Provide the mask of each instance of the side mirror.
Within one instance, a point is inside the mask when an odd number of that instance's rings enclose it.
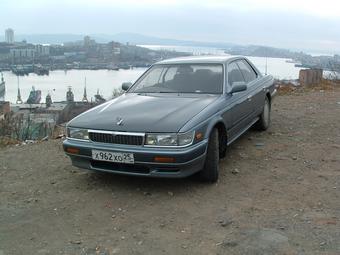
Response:
[[[122,89],[123,91],[127,91],[132,85],[132,83],[130,82],[126,82],[122,83]]]
[[[244,91],[247,90],[247,84],[244,82],[234,82],[232,85],[231,94]]]

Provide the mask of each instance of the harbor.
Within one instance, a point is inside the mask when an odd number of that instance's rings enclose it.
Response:
[[[101,69],[97,70],[72,69],[68,70],[51,70],[48,75],[38,75],[34,73],[23,76],[19,76],[20,83],[20,87],[23,98],[27,98],[32,86],[42,91],[42,103],[49,92],[54,101],[60,101],[65,99],[65,92],[70,85],[75,95],[75,100],[81,101],[83,92],[85,76],[87,80],[87,85],[88,99],[95,101],[94,97],[98,89],[105,99],[110,99],[115,90],[120,89],[122,82],[133,82],[148,68],[144,67],[134,67],[134,68],[114,70]],[[287,59],[277,58],[267,58],[267,70],[268,74],[272,74],[276,79],[285,80],[289,80],[298,79],[300,68],[295,67],[293,63],[286,63]],[[17,76],[10,71],[4,71],[3,73],[6,84],[6,100],[15,104],[17,92]],[[261,72],[265,73],[266,67],[266,58],[260,57],[249,57],[249,59],[257,65]]]
[[[49,137],[55,137],[59,135],[58,131],[60,127],[64,127],[66,122],[83,112],[106,101],[102,96],[98,90],[96,95],[94,95],[95,100],[88,101],[87,94],[86,85],[85,83],[81,101],[75,101],[75,97],[71,87],[68,87],[67,91],[65,91],[65,97],[63,101],[54,101],[49,93],[45,97],[45,103],[41,103],[41,90],[32,87],[27,100],[23,100],[20,88],[18,85],[16,103],[11,103],[7,101],[0,101],[0,136],[4,136],[9,137],[15,140],[25,141],[30,140],[46,139]]]
[[[49,93],[54,101],[61,101],[65,100],[65,94],[69,86],[71,86],[75,97],[75,101],[81,101],[83,95],[84,83],[85,77],[87,82],[86,82],[88,97],[89,101],[94,101],[98,90],[105,99],[110,99],[115,91],[120,89],[122,82],[134,82],[147,68],[135,68],[133,69],[123,69],[118,71],[110,70],[67,70],[69,71],[60,70],[50,71],[49,76],[39,76],[35,74],[31,74],[24,76],[19,76],[19,78],[10,71],[3,72],[4,79],[6,82],[6,95],[5,100],[15,104],[17,98],[18,78],[22,97],[26,101],[33,86],[37,89],[41,90],[42,96],[41,102],[44,103],[46,95]]]

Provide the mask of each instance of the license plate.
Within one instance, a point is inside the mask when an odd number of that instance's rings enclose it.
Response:
[[[114,162],[121,163],[134,163],[134,157],[133,153],[124,153],[112,152],[96,150],[92,150],[92,159],[102,161]]]

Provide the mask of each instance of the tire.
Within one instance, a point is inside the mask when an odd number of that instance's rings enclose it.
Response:
[[[219,136],[219,159],[222,159],[226,157],[227,147],[227,138],[225,134],[222,133],[224,132],[218,132]]]
[[[267,96],[266,96],[264,105],[263,110],[259,117],[261,118],[256,122],[255,127],[257,130],[264,131],[268,129],[270,125],[270,121],[271,105],[269,100]]]
[[[219,137],[217,128],[214,128],[211,133],[209,138],[207,152],[204,167],[200,172],[199,175],[201,181],[206,182],[213,183],[217,181],[218,180],[219,164]]]

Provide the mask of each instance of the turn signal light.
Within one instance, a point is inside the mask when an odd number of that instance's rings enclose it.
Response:
[[[197,140],[201,140],[203,137],[203,133],[199,132],[195,134],[196,141]]]
[[[79,154],[79,149],[70,147],[66,149],[67,152],[73,154]]]
[[[154,161],[160,163],[173,163],[175,162],[175,158],[169,157],[164,157],[158,156],[154,158]]]

